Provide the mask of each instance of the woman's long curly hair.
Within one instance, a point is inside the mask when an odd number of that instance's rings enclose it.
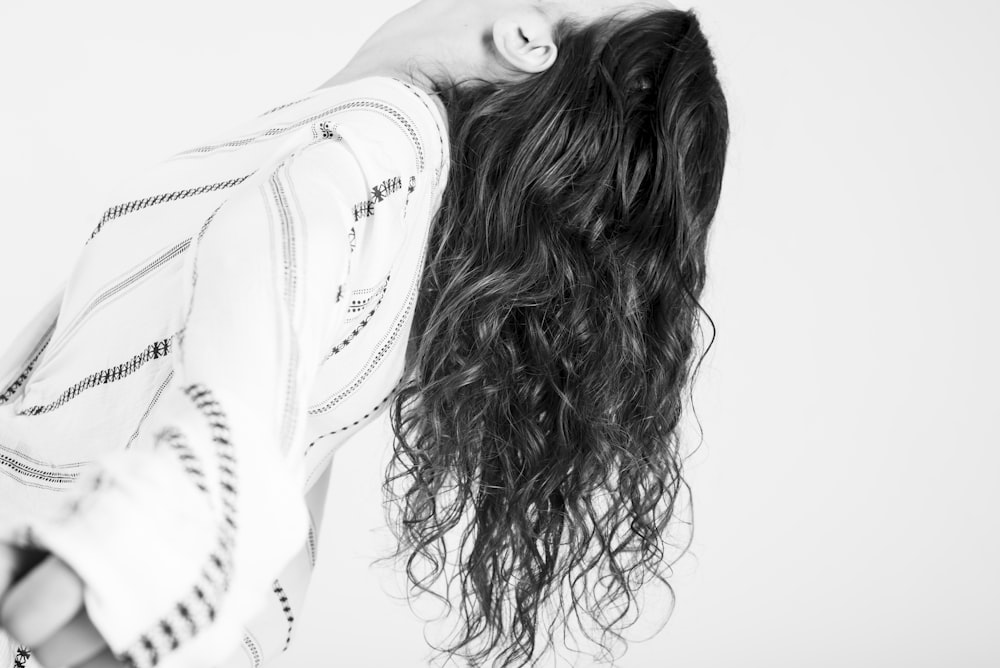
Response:
[[[585,25],[564,19],[555,29],[558,57],[550,69],[514,83],[466,82],[437,86],[450,118],[451,170],[433,227],[411,332],[404,381],[389,410],[396,447],[386,473],[387,510],[413,592],[431,592],[444,575],[450,610],[460,613],[457,636],[438,650],[449,657],[462,656],[472,665],[533,665],[552,645],[555,629],[575,619],[607,657],[608,641],[622,641],[641,586],[654,579],[666,585],[668,530],[684,488],[679,433],[684,389],[693,383],[704,352],[694,365],[709,230],[719,199],[728,139],[727,107],[709,47],[693,12],[657,11],[632,20],[613,17]],[[586,630],[596,622],[597,638]]]

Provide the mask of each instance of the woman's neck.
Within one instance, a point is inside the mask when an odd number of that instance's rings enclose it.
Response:
[[[486,0],[479,2],[464,0],[422,0],[390,18],[369,37],[345,66],[320,87],[328,87],[371,76],[389,76],[405,81],[426,92],[438,107],[446,120],[445,107],[433,90],[433,80],[497,79],[495,57],[491,49],[492,26],[496,14],[509,3],[525,0]]]
[[[373,76],[388,76],[404,81],[424,91],[438,108],[443,118],[447,121],[446,110],[438,95],[434,92],[434,80],[443,75],[454,77],[457,71],[449,63],[451,54],[442,51],[439,44],[427,39],[426,29],[421,34],[404,35],[395,23],[397,16],[385,24],[368,39],[344,67],[319,87],[326,88]]]

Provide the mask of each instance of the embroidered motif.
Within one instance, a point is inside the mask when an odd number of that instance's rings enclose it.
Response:
[[[337,126],[327,121],[323,121],[318,125],[320,132],[320,136],[324,139],[342,140],[342,137],[337,130]]]
[[[355,204],[352,210],[355,221],[374,215],[375,204],[384,201],[386,197],[402,188],[402,181],[399,175],[385,180],[374,186],[368,200]]]
[[[35,416],[53,411],[69,402],[83,392],[94,387],[119,381],[137,371],[150,361],[156,360],[167,356],[174,350],[173,341],[176,334],[151,344],[143,351],[124,363],[94,373],[67,389],[54,401],[48,404],[31,406],[20,410],[17,415],[28,416]]]
[[[291,609],[288,603],[288,598],[280,584],[279,580],[276,579],[273,583],[273,590],[279,600],[286,617],[288,627],[285,644],[282,651],[287,651],[291,640],[294,617],[291,612]]]
[[[106,210],[98,224],[92,232],[87,242],[95,238],[108,222],[122,216],[147,207],[155,205],[232,187],[240,184],[256,172],[252,172],[241,177],[193,188],[155,195],[119,204]]]
[[[193,384],[184,388],[185,393],[208,422],[217,462],[218,484],[216,491],[222,509],[215,549],[209,555],[192,589],[151,628],[137,639],[128,649],[114,658],[132,668],[151,668],[157,665],[163,656],[198,633],[200,628],[214,621],[221,595],[229,589],[232,573],[237,524],[236,519],[237,476],[234,467],[236,461],[226,415],[209,390],[200,384]]]
[[[24,668],[28,659],[30,658],[31,654],[30,650],[26,647],[19,644],[15,653],[14,664],[14,668]]]
[[[355,204],[352,211],[355,221],[375,215],[374,214],[374,203],[371,199],[366,201]]]

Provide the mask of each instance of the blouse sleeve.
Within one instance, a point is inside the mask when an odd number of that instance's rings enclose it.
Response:
[[[296,148],[260,179],[215,210],[196,235],[179,322],[181,329],[171,383],[144,423],[135,445],[101,459],[75,486],[75,496],[64,517],[31,527],[32,540],[65,561],[83,581],[86,610],[112,651],[125,665],[212,668],[240,645],[243,626],[272,593],[272,582],[308,539],[308,515],[304,498],[304,464],[295,447],[304,425],[309,388],[333,330],[344,318],[353,238],[351,203],[365,199],[368,184],[351,148],[342,139],[327,138]]]

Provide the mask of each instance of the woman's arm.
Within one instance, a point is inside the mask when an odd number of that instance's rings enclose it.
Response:
[[[299,438],[305,418],[305,401],[315,371],[335,327],[344,319],[350,262],[351,204],[366,198],[368,186],[349,146],[331,137],[298,148],[213,213],[197,235],[179,324],[181,328],[172,383],[143,425],[133,448],[106,457],[77,482],[63,519],[30,526],[35,544],[49,551],[80,579],[87,618],[119,661],[136,666],[175,665],[209,667],[227,657],[239,644],[242,626],[271,591],[270,583],[306,541],[308,520],[304,502],[302,462],[292,445]],[[0,622],[18,640],[46,638],[36,599],[16,584],[0,603]]]

